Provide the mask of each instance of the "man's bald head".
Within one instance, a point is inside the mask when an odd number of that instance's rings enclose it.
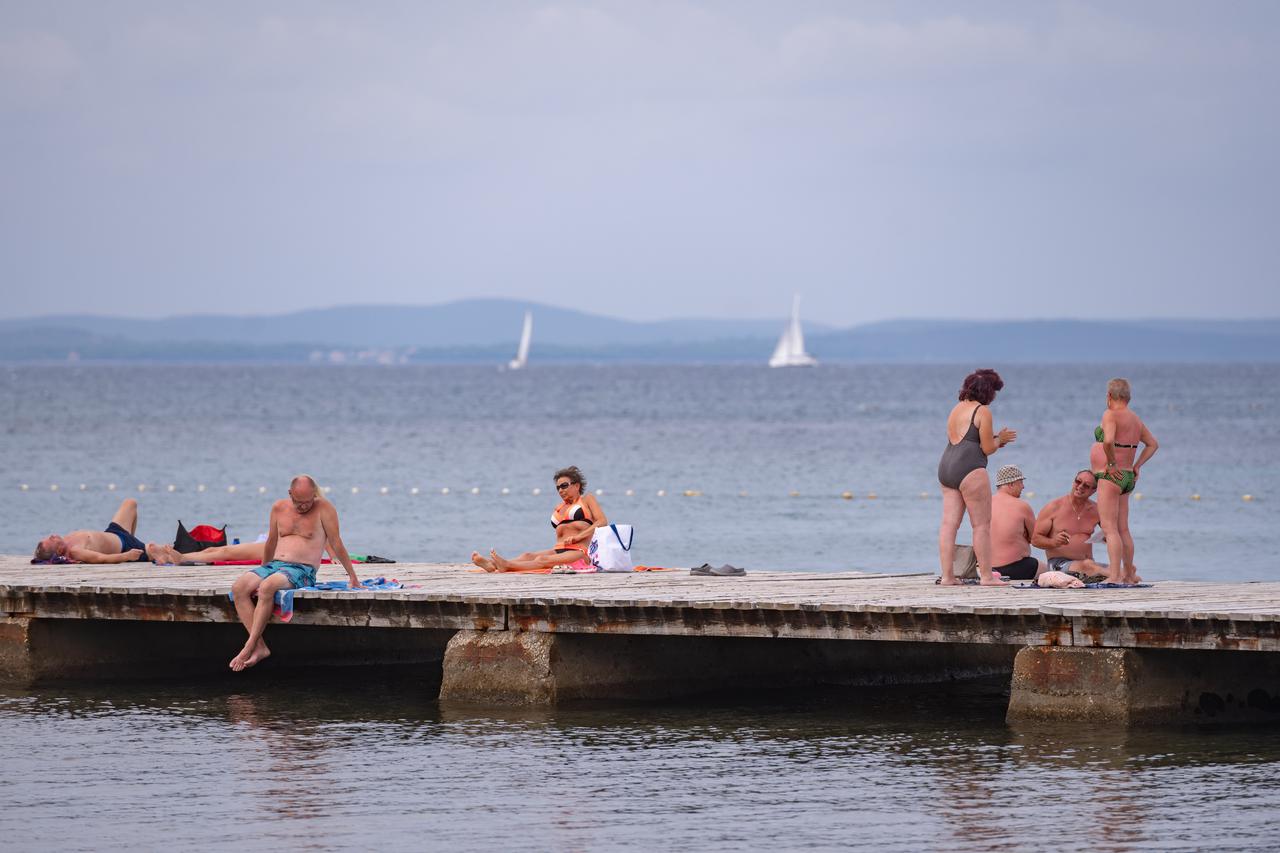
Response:
[[[319,496],[319,488],[315,480],[309,475],[301,474],[294,477],[290,484],[289,495],[296,511],[302,514],[310,512]]]
[[[289,490],[291,494],[298,493],[300,489],[309,489],[311,494],[315,494],[319,492],[319,488],[314,478],[306,474],[299,474],[292,479]]]

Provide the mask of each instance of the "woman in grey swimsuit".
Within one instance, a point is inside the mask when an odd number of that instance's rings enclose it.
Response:
[[[947,424],[948,444],[943,453],[938,469],[938,478],[942,488],[943,506],[939,537],[939,549],[942,585],[958,585],[953,569],[956,535],[967,509],[973,531],[973,544],[982,585],[1005,585],[992,575],[990,557],[991,488],[986,469],[988,456],[1016,439],[1016,431],[1005,428],[993,434],[993,422],[989,405],[1004,385],[996,370],[982,369],[967,376],[959,393],[959,401],[951,411]]]

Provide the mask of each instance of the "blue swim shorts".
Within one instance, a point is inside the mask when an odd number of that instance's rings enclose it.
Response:
[[[282,573],[288,578],[294,588],[300,588],[314,586],[316,581],[317,568],[310,565],[276,560],[257,568],[250,570],[260,577],[265,579],[276,573]]]

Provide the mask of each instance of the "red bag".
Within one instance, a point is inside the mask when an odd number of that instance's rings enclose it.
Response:
[[[188,531],[180,520],[175,538],[174,548],[181,553],[193,553],[207,548],[227,545],[226,526],[218,528],[208,525],[198,525]]]

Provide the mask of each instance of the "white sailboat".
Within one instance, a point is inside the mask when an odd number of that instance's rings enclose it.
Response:
[[[819,362],[805,351],[804,338],[799,316],[799,295],[793,298],[793,306],[790,320],[783,332],[768,363],[770,368],[787,367],[814,367]]]
[[[516,357],[508,363],[508,369],[517,370],[524,368],[527,364],[532,332],[532,311],[526,311],[524,318],[522,332]]]

